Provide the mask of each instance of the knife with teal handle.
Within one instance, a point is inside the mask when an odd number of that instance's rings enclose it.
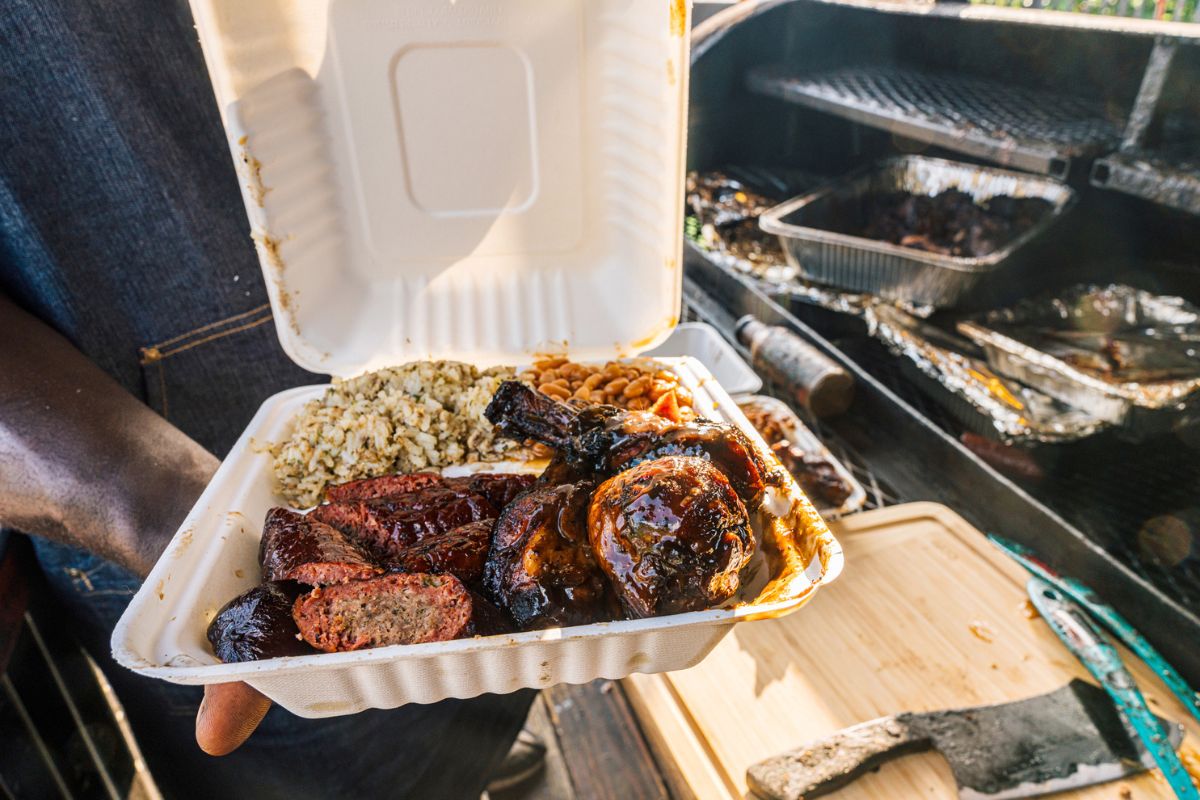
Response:
[[[1116,610],[1102,601],[1096,593],[1078,580],[1060,575],[1039,559],[1028,548],[990,533],[988,539],[1020,564],[1033,575],[1046,581],[1083,607],[1095,618],[1107,627],[1118,639],[1153,670],[1193,716],[1200,722],[1200,696],[1155,648]]]
[[[1171,744],[1168,735],[1150,709],[1119,655],[1085,611],[1062,592],[1047,581],[1034,577],[1027,584],[1028,595],[1042,617],[1062,642],[1081,662],[1107,692],[1121,714],[1139,738],[1179,800],[1200,800],[1200,794]]]

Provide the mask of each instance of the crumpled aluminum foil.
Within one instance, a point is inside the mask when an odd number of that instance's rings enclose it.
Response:
[[[1200,404],[1200,310],[1181,298],[1158,295],[1115,283],[1107,286],[1083,285],[1024,300],[1010,308],[987,313],[978,319],[959,322],[958,331],[984,349],[990,368],[1106,421],[1133,429],[1170,427],[1189,422]]]
[[[962,422],[978,432],[1009,443],[1028,442],[1056,443],[1082,439],[1104,429],[1108,424],[1088,413],[1060,402],[1037,390],[995,374],[983,360],[966,354],[973,349],[970,344],[893,306],[877,303],[869,311],[871,332],[896,354],[908,359],[920,372],[946,389],[960,404],[950,409]]]
[[[1131,407],[1191,409],[1195,398],[1197,409],[1175,416],[1174,426],[1200,420],[1200,310],[1178,297],[1162,296],[1124,286],[1079,286],[1026,300],[959,325],[967,340],[925,322],[934,308],[886,301],[869,294],[849,293],[803,281],[787,262],[778,240],[757,228],[757,216],[774,205],[774,199],[748,189],[744,181],[720,171],[688,175],[689,240],[713,261],[753,277],[767,294],[793,297],[824,308],[862,318],[873,335],[948,392],[948,405],[958,418],[975,431],[1010,443],[1075,441],[1117,425],[1136,431],[1142,418],[1130,412]],[[1085,372],[1089,359],[1113,354],[1112,336],[1116,335],[1118,353],[1127,352],[1130,362],[1122,376],[1136,375],[1141,382],[1113,382]],[[1043,352],[1018,340],[1019,331],[1054,330],[1054,353]],[[1169,380],[1151,382],[1146,379],[1166,368]]]

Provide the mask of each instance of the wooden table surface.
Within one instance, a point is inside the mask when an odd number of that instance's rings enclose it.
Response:
[[[855,515],[834,526],[848,558],[845,573],[804,608],[786,618],[739,624],[700,665],[680,672],[627,678],[624,685],[652,745],[682,775],[697,798],[738,798],[746,795],[745,769],[754,762],[857,723],[905,710],[924,711],[1010,701],[1054,690],[1074,678],[1091,678],[1024,601],[1027,575],[949,508],[918,502]],[[829,796],[838,800],[910,797],[956,799],[957,791],[946,761],[934,752],[901,757]],[[1156,713],[1188,725],[1185,753],[1197,767],[1200,728],[1140,661],[1122,653]],[[1166,798],[1172,796],[1159,774],[1145,774],[1059,796],[1077,798]]]

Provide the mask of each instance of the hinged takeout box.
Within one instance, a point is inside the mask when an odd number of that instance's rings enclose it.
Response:
[[[681,296],[681,236],[688,39],[686,0],[322,0],[269,3],[192,0],[193,13],[240,179],[281,342],[289,355],[304,368],[344,377],[417,359],[452,358],[481,365],[527,363],[536,352],[566,352],[575,360],[603,360],[651,349],[674,329]],[[536,686],[683,668],[696,662],[740,619],[775,616],[798,607],[841,568],[840,550],[810,506],[802,502],[789,521],[798,556],[747,602],[709,611],[445,642],[224,664],[214,657],[203,633],[216,608],[257,582],[257,548],[265,511],[282,502],[271,486],[271,460],[262,445],[285,437],[294,415],[325,386],[292,389],[267,400],[221,467],[120,621],[111,641],[118,662],[147,675],[189,685],[244,680],[297,715],[317,717]],[[703,414],[737,421],[761,444],[729,397],[694,359],[671,362]]]

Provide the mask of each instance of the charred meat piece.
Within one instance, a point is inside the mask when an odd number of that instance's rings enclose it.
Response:
[[[268,511],[260,544],[259,558],[263,581],[292,580],[311,585],[324,585],[373,577],[383,571],[360,546],[351,541],[340,531],[324,523],[288,509],[276,507]]]
[[[569,483],[576,483],[591,480],[592,472],[575,464],[561,451],[556,451],[550,461],[537,480],[537,484],[550,486]]]
[[[565,484],[534,488],[504,509],[496,525],[485,571],[485,587],[522,629],[581,624],[612,618],[611,596],[605,579],[592,555],[587,529],[587,513],[591,484]]]
[[[405,549],[427,538],[443,534],[468,523],[497,516],[498,510],[483,495],[464,490],[458,490],[442,484],[430,486],[418,491],[381,500],[325,504],[314,509],[309,516],[337,528],[362,545],[379,560],[387,562],[398,558]]]
[[[326,488],[326,499],[330,502],[345,502],[359,500],[389,500],[411,495],[433,487],[444,486],[463,493],[468,492],[482,495],[500,509],[533,483],[534,476],[510,473],[479,473],[467,476],[447,478],[433,472],[419,472],[364,479]]]
[[[326,500],[332,502],[342,502],[358,500],[372,500],[406,494],[443,483],[442,475],[430,472],[413,473],[367,478],[327,487],[325,493]]]
[[[472,590],[469,590],[472,601],[472,616],[468,635],[475,636],[487,636],[510,632],[514,630],[513,622],[506,613],[480,594]]]
[[[460,491],[482,495],[498,510],[502,509],[518,496],[532,486],[536,480],[536,476],[527,474],[503,473],[477,473],[469,476],[444,479],[447,485]]]
[[[487,518],[461,526],[441,535],[427,538],[400,551],[390,564],[393,569],[404,572],[425,573],[452,573],[468,586],[478,586],[482,580],[495,519]]]
[[[781,439],[770,446],[772,451],[784,466],[794,477],[805,494],[819,503],[818,507],[839,508],[848,498],[854,489],[845,481],[831,462],[820,454],[807,452],[787,439]]]
[[[732,425],[704,420],[673,422],[648,412],[622,410],[612,406],[593,406],[580,411],[546,396],[519,382],[506,381],[499,387],[484,414],[502,434],[522,439],[533,438],[558,449],[566,467],[574,468],[577,472],[604,478],[648,460],[671,455],[695,456],[710,460],[723,472],[748,506],[758,508],[767,481],[772,479],[767,466],[741,431]]]
[[[508,438],[520,441],[531,439],[559,450],[565,450],[570,442],[572,424],[579,413],[576,409],[537,391],[522,381],[503,381],[484,412],[485,416],[493,425],[498,433]]]
[[[724,474],[747,507],[758,508],[770,471],[742,431],[732,425],[699,419],[688,423],[660,426],[645,415],[626,411],[624,417],[609,416],[603,424],[592,428],[580,438],[589,451],[604,454],[592,463],[602,464],[604,473],[613,474],[645,462],[668,456],[689,456],[707,459]]]
[[[222,661],[228,663],[307,654],[314,651],[297,638],[298,631],[292,615],[293,603],[302,590],[296,583],[268,582],[253,588],[233,599],[219,610],[207,629],[207,637],[217,657]]]
[[[739,572],[749,562],[755,546],[746,508],[724,474],[704,458],[672,456],[644,462],[604,482],[597,490],[588,512],[589,537],[597,560],[610,579],[620,601],[631,617],[643,617],[706,609],[732,598],[740,586]]]
[[[981,202],[961,190],[950,189],[933,196],[894,192],[875,194],[864,199],[864,223],[860,229],[852,224],[847,232],[929,252],[960,257],[982,257],[1000,249],[1032,227],[1052,209],[1050,203],[1039,198],[1019,198],[996,196]],[[841,219],[852,220],[856,216],[848,212]]]
[[[304,640],[317,649],[329,652],[356,650],[369,647],[442,641],[473,635],[474,599],[468,589],[453,575],[411,574],[390,574],[368,580],[318,588],[296,600],[292,610],[295,622]]]

